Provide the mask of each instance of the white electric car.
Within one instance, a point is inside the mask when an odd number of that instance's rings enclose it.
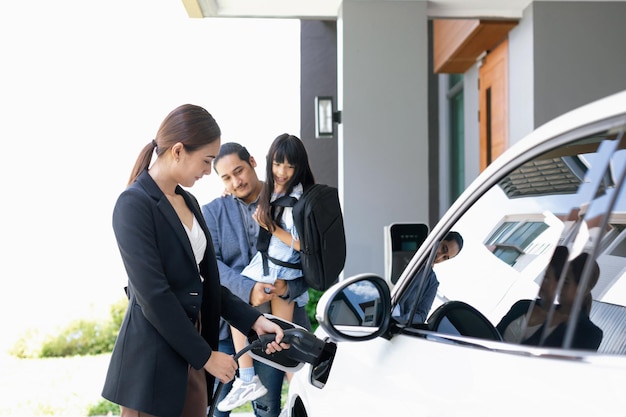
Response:
[[[316,309],[320,325],[315,335],[336,345],[336,350],[314,365],[306,365],[292,376],[286,407],[290,417],[371,416],[430,416],[447,417],[470,416],[626,416],[626,202],[624,178],[626,169],[626,90],[568,113],[544,125],[506,151],[477,178],[435,226],[395,282],[369,273],[346,278],[325,292]],[[496,327],[517,300],[536,300],[546,270],[557,245],[568,249],[567,263],[584,251],[598,264],[601,273],[593,291],[590,312],[586,311],[584,291],[578,292],[561,346],[545,346],[545,334],[537,344],[506,342]],[[395,314],[398,304],[409,299],[419,303],[419,281],[433,269],[440,284],[427,320],[416,320]],[[573,347],[576,334],[576,318],[585,313],[603,333],[598,350]],[[463,236],[464,246],[456,258],[433,265],[434,253],[448,231],[457,231]],[[558,299],[547,307],[550,318],[561,312]],[[584,266],[582,281],[590,275],[591,268]],[[566,285],[561,278],[559,292]],[[521,332],[531,331],[522,324]]]

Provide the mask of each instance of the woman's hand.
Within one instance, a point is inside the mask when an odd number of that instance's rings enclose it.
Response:
[[[277,324],[268,319],[264,316],[260,315],[251,328],[259,335],[268,334],[272,333],[276,335],[274,341],[267,344],[265,351],[267,354],[271,354],[281,350],[289,348],[289,345],[285,343],[281,343],[284,336],[283,329]]]
[[[223,383],[226,383],[232,380],[235,376],[235,372],[238,366],[232,355],[217,351],[213,351],[207,362],[204,364],[204,369],[218,379]]]

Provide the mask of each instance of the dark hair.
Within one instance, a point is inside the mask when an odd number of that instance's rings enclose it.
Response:
[[[289,195],[292,191],[294,186],[301,183],[305,191],[316,182],[309,164],[308,157],[305,147],[301,140],[296,136],[285,133],[278,136],[271,145],[266,158],[266,177],[259,201],[260,212],[260,218],[265,224],[270,226],[270,231],[273,231],[273,214],[271,209],[270,200],[275,188],[272,169],[274,161],[281,162],[288,162],[295,167],[294,175],[286,185],[285,195]]]
[[[548,266],[552,269],[557,280],[561,278],[562,271],[567,261],[569,254],[569,250],[564,246],[558,245],[555,249],[549,264]]]
[[[595,286],[599,278],[600,272],[599,266],[595,260],[591,259],[589,254],[584,251],[570,262],[569,269],[572,273],[572,276],[577,285],[580,285],[586,263],[591,262],[588,279],[585,290],[585,299],[582,307],[589,313],[591,309],[592,299],[591,291]]]
[[[143,170],[148,169],[152,156],[152,152],[156,150],[157,158],[166,152],[177,143],[182,143],[186,151],[192,152],[208,144],[220,139],[221,131],[216,121],[204,108],[190,104],[184,104],[171,111],[162,122],[157,132],[156,137],[141,150],[130,176],[128,184],[132,184]]]
[[[250,159],[251,155],[245,147],[240,144],[233,142],[229,142],[221,145],[218,154],[213,161],[213,165],[215,172],[219,174],[216,168],[217,163],[221,158],[232,154],[236,154],[241,160],[247,162],[251,167]]]
[[[461,250],[462,250],[464,241],[460,233],[459,233],[455,231],[451,231],[444,237],[444,241],[454,241],[457,243],[459,250],[459,254]]]

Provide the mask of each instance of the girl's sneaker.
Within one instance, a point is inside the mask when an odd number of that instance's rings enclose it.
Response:
[[[255,375],[251,382],[245,382],[239,378],[235,378],[231,390],[228,394],[217,406],[217,410],[224,412],[232,410],[248,402],[256,399],[266,394],[267,389],[261,382],[257,375]]]

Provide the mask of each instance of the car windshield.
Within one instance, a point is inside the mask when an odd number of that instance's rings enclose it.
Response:
[[[506,342],[532,345],[592,350],[614,354],[626,353],[626,261],[626,199],[622,191],[626,169],[626,143],[623,126],[585,134],[574,140],[571,131],[566,138],[556,138],[551,143],[560,143],[530,159],[496,181],[448,230],[458,232],[462,238],[462,247],[457,256],[443,262],[437,260],[437,248],[433,248],[430,258],[417,265],[415,258],[409,267],[417,271],[402,282],[392,316],[400,327],[428,327],[428,318],[441,306],[451,301],[460,301],[478,310],[497,328]]]

